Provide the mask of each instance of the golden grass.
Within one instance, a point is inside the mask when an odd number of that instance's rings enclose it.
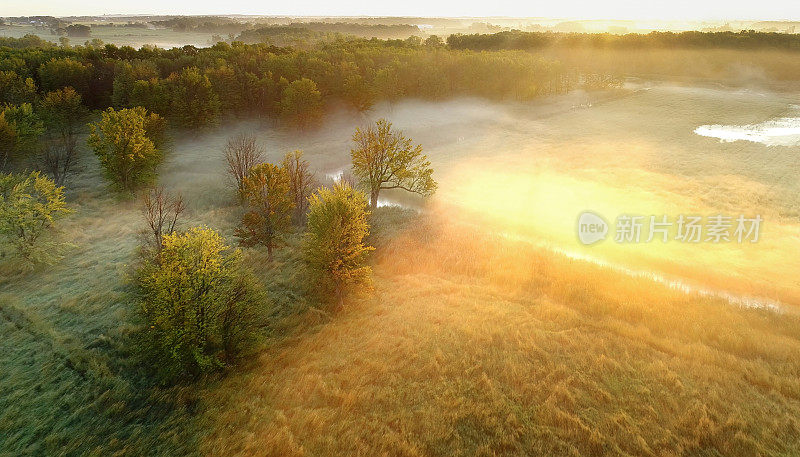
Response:
[[[537,248],[435,221],[415,221],[412,229],[378,251],[375,298],[356,303],[324,325],[315,326],[267,351],[243,374],[233,376],[214,389],[201,425],[210,429],[199,450],[208,455],[714,455],[786,455],[799,452],[798,443],[787,438],[800,432],[800,328],[795,314],[779,316],[769,312],[741,309],[724,302],[694,297],[584,263],[558,257]]]

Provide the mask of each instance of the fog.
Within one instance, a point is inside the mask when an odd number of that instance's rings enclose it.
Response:
[[[271,121],[231,121],[203,134],[176,138],[161,173],[161,183],[183,193],[197,213],[221,211],[217,207],[231,204],[225,181],[222,151],[226,138],[239,132],[254,132],[266,151],[267,160],[278,161],[286,152],[301,148],[322,182],[330,183],[349,171],[350,136],[356,127],[383,116],[425,148],[440,186],[435,196],[427,201],[404,192],[382,192],[380,206],[402,206],[447,215],[442,219],[467,221],[486,229],[522,237],[564,253],[640,273],[695,290],[741,295],[741,303],[797,302],[800,292],[791,272],[800,270],[800,261],[790,253],[800,250],[797,237],[799,200],[797,148],[787,144],[785,134],[780,142],[722,141],[697,134],[698,126],[764,126],[788,121],[785,113],[793,111],[791,95],[759,91],[694,86],[629,84],[620,91],[588,94],[580,92],[530,103],[492,103],[472,98],[438,102],[409,101],[379,105],[365,115],[346,112],[331,113],[319,128],[301,132],[276,127]],[[765,220],[759,243],[663,243],[617,244],[610,239],[595,246],[582,246],[575,236],[575,221],[580,211],[595,210],[612,222],[618,214],[666,215],[674,219],[681,214],[762,216]],[[763,136],[775,135],[765,126]]]

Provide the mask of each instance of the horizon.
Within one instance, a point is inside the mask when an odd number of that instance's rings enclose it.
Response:
[[[215,5],[198,5],[194,2],[181,0],[168,6],[153,0],[146,0],[132,4],[115,0],[108,2],[66,2],[56,5],[40,0],[29,1],[13,0],[6,5],[1,17],[38,16],[71,17],[90,16],[242,16],[265,17],[388,18],[433,18],[456,19],[484,18],[542,20],[618,21],[693,22],[746,21],[772,21],[785,22],[800,21],[800,3],[783,1],[747,2],[727,2],[720,0],[694,2],[687,0],[641,4],[621,0],[599,3],[593,2],[569,1],[551,5],[527,5],[523,8],[511,1],[493,2],[490,6],[484,3],[447,1],[433,4],[419,0],[408,1],[402,5],[374,4],[359,1],[331,4],[309,0],[273,7],[266,11],[262,5],[250,0],[223,7]],[[179,15],[173,11],[183,11]]]

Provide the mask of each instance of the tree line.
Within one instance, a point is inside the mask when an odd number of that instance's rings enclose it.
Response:
[[[631,33],[625,34],[595,33],[528,32],[514,30],[488,34],[453,34],[446,39],[450,49],[484,51],[511,50],[534,50],[552,47],[575,48],[607,48],[630,49],[665,48],[721,49],[761,49],[800,50],[800,35],[774,32],[761,32],[752,30],[712,32],[689,31],[681,32],[665,32],[655,31],[645,34]]]
[[[304,79],[313,82],[305,92],[319,91],[319,101],[314,101],[302,109],[311,113],[326,105],[342,102],[360,109],[368,109],[375,101],[396,99],[407,96],[432,99],[461,95],[471,95],[495,98],[525,99],[565,90],[575,85],[578,79],[557,63],[525,53],[506,52],[492,53],[446,50],[439,40],[422,40],[415,38],[406,40],[340,40],[306,51],[258,44],[224,43],[201,49],[190,46],[168,50],[146,47],[137,50],[129,47],[104,46],[0,48],[0,69],[3,73],[2,103],[34,102],[32,92],[19,95],[26,85],[33,87],[38,95],[68,86],[76,90],[90,109],[143,107],[166,117],[173,117],[185,125],[210,122],[223,113],[279,115],[287,109],[287,90],[291,84]],[[195,116],[195,107],[184,105],[188,100],[197,101],[207,113]],[[186,93],[199,97],[186,99]]]

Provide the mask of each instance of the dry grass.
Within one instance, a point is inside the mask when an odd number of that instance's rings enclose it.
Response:
[[[789,455],[800,452],[797,442],[789,438],[800,432],[800,328],[797,317],[737,308],[727,303],[687,295],[520,244],[436,222],[413,224],[414,228],[379,251],[375,298],[352,305],[347,311],[265,352],[247,373],[226,380],[207,402],[203,426],[211,430],[200,449],[208,455]]]

